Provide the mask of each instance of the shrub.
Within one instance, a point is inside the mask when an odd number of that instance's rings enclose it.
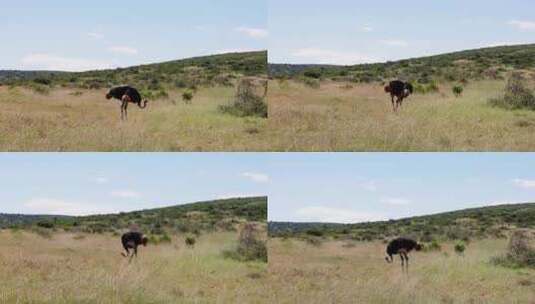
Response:
[[[319,237],[314,237],[313,236],[305,238],[305,242],[310,245],[317,247],[321,246],[323,242],[321,238]]]
[[[159,238],[160,243],[171,243],[172,241],[171,237],[166,233],[164,233],[160,238],[160,240]]]
[[[183,101],[187,104],[191,103],[191,101],[193,98],[193,92],[191,90],[187,90],[183,92],[182,97]]]
[[[455,244],[454,249],[457,254],[462,255],[464,252],[466,248],[465,244],[463,242],[459,242]]]
[[[195,243],[196,243],[196,239],[193,237],[191,236],[189,236],[185,238],[185,242],[186,246],[190,247],[194,247]]]
[[[424,245],[424,251],[439,251],[441,250],[441,246],[438,241],[434,240],[433,241],[429,243]]]
[[[242,230],[239,237],[238,246],[233,250],[227,250],[222,253],[226,257],[234,259],[241,261],[261,261],[267,263],[268,259],[267,247],[265,241],[258,239],[257,232],[254,224],[247,223]]]
[[[44,95],[48,95],[50,92],[50,87],[46,86],[47,85],[37,84],[31,84],[30,83],[29,88],[36,93]]]
[[[510,239],[507,250],[506,254],[502,256],[495,257],[490,261],[497,265],[516,268],[524,267],[528,267],[535,268],[535,249],[532,245],[532,239],[529,234],[528,230],[520,229],[513,232]]]
[[[52,83],[50,79],[44,78],[37,78],[33,80],[36,84],[39,84],[47,86],[51,85],[51,83]]]
[[[232,104],[228,105],[223,105],[219,107],[221,112],[241,117],[254,116],[265,118],[269,117],[268,116],[268,106],[263,97],[256,92],[256,88],[253,80],[245,79],[239,82],[235,99],[235,100]],[[267,86],[267,82],[265,85]]]
[[[317,89],[320,88],[321,84],[319,79],[309,78],[304,78],[303,81],[305,85],[311,88]]]
[[[303,75],[306,77],[310,78],[319,79],[321,78],[322,74],[320,71],[316,70],[306,70]]]
[[[452,91],[455,96],[456,97],[460,97],[462,94],[464,90],[464,88],[462,86],[458,85],[452,87]]]
[[[511,110],[520,109],[524,109],[535,110],[535,96],[527,86],[521,74],[515,73],[510,78],[506,86],[504,95],[502,97],[496,98],[489,100],[490,105],[507,109]]]

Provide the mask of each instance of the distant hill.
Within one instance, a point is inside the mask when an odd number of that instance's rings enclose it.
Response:
[[[195,233],[203,231],[220,230],[234,230],[236,224],[247,221],[262,222],[267,222],[267,197],[251,197],[247,198],[238,198],[200,202],[175,206],[137,211],[124,213],[76,217],[64,216],[36,215],[18,215],[0,214],[0,228],[13,228],[26,229],[39,228],[93,233],[116,232],[136,226],[142,231],[153,234],[160,234],[178,232],[188,232]]]
[[[507,71],[514,70],[535,69],[535,44],[493,47],[469,50],[445,54],[383,63],[353,65],[349,66],[317,65],[269,64],[270,77],[288,77],[292,78],[306,75],[313,78],[321,78],[342,81],[365,82],[380,82],[394,78],[398,78],[408,81],[414,81],[425,83],[435,80],[458,81],[473,80],[489,78],[496,79],[503,77]]]
[[[446,239],[456,239],[486,237],[502,237],[511,228],[535,228],[535,203],[524,203],[476,208],[388,221],[351,224],[317,223],[268,222],[269,236],[276,237],[292,236],[303,237],[309,236],[343,238],[359,240],[371,240],[382,239],[402,235],[415,237],[421,239],[439,238]]]
[[[258,51],[255,52],[232,53],[192,58],[116,69],[79,72],[33,71],[0,71],[0,85],[38,85],[67,87],[91,89],[106,88],[121,84],[129,84],[150,92],[160,92],[174,88],[185,88],[205,85],[209,86],[216,85],[232,85],[233,80],[242,76],[267,76],[267,51]]]

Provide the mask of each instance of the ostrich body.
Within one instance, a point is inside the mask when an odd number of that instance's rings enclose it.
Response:
[[[125,249],[126,253],[127,254],[123,253],[120,254],[124,257],[130,257],[131,261],[133,257],[137,257],[137,250],[139,245],[141,245],[146,246],[148,242],[148,238],[143,235],[142,233],[136,232],[129,232],[122,235],[121,240],[124,249]],[[130,252],[130,250],[131,249],[134,251]]]
[[[387,255],[385,258],[388,263],[393,263],[393,255],[398,254],[400,255],[402,270],[406,270],[408,273],[409,261],[408,253],[413,250],[420,251],[423,247],[415,241],[411,239],[407,238],[396,238],[390,242],[387,246],[386,251]]]
[[[115,98],[116,99],[121,100],[121,120],[127,119],[127,113],[128,103],[133,103],[138,105],[142,109],[146,108],[148,101],[146,100],[142,100],[141,96],[137,89],[130,86],[121,86],[110,89],[106,96],[107,99]]]
[[[395,80],[390,82],[384,89],[386,93],[390,93],[392,102],[393,111],[396,112],[398,108],[402,106],[403,100],[408,97],[413,93],[413,86],[407,82],[403,82],[399,80]]]

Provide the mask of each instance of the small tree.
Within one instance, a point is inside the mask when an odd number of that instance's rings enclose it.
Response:
[[[182,97],[183,101],[187,104],[190,104],[194,96],[193,97],[193,92],[191,90],[187,90],[183,92]]]
[[[464,88],[462,86],[458,85],[452,87],[452,91],[455,96],[456,98],[457,96],[457,98],[461,96],[464,90]]]
[[[188,236],[187,238],[186,236],[185,242],[186,246],[190,248],[193,248],[196,242],[196,239],[194,237],[190,236]]]
[[[465,244],[462,242],[457,242],[459,243],[455,244],[454,248],[455,252],[459,255],[463,255],[464,252],[466,248]]]

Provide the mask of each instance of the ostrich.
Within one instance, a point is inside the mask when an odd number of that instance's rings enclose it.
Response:
[[[413,250],[420,251],[422,248],[422,246],[414,240],[406,238],[397,238],[388,243],[386,251],[387,255],[385,258],[388,263],[393,263],[393,254],[400,254],[402,270],[406,270],[408,273],[409,261],[408,253]]]
[[[142,102],[141,96],[137,89],[129,86],[120,86],[111,89],[106,95],[107,100],[108,99],[114,98],[122,101],[121,107],[121,120],[127,119],[127,108],[129,102],[137,104],[141,109],[146,108],[148,101],[144,99]]]
[[[120,254],[124,257],[130,257],[130,261],[131,261],[133,257],[137,257],[137,249],[139,245],[141,245],[146,246],[148,242],[148,238],[143,235],[142,233],[136,232],[129,232],[122,235],[121,239],[124,250],[125,248],[126,254],[122,253]],[[131,254],[130,249],[134,249],[132,253]]]
[[[397,80],[390,82],[384,89],[386,93],[390,93],[392,101],[393,110],[396,112],[398,108],[402,106],[403,99],[409,97],[409,95],[413,93],[413,87],[410,83]],[[393,98],[396,97],[396,100]]]

